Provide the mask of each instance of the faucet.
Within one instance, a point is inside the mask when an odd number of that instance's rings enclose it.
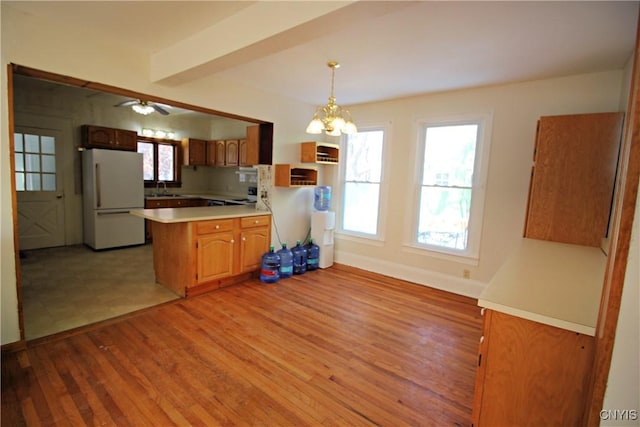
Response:
[[[165,181],[157,181],[156,186],[156,194],[163,194],[167,194],[167,190],[166,183]],[[163,192],[161,193],[159,191],[159,187],[160,183],[162,183],[164,188]]]

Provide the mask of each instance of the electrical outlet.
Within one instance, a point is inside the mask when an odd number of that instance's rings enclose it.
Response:
[[[468,279],[470,278],[470,270],[466,269],[464,269],[463,272],[463,278]]]

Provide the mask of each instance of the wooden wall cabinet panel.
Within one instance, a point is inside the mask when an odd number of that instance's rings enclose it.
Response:
[[[246,138],[241,140],[240,139],[239,154],[239,162],[240,166],[250,166],[259,164],[260,162],[259,154],[260,150],[260,127],[258,125],[246,127]]]
[[[239,162],[239,146],[240,140],[225,140],[225,166],[238,166]]]
[[[188,138],[182,139],[183,157],[183,164],[193,166],[203,166],[207,165],[207,141],[198,139]]]
[[[89,125],[84,125],[81,127],[82,141],[82,145],[86,148],[94,148],[111,149],[129,151],[137,151],[137,133],[134,131]]]
[[[583,424],[589,380],[589,372],[592,366],[595,345],[593,337],[486,309],[478,363],[472,421],[473,427],[492,426],[579,426]]]
[[[226,145],[224,140],[214,140],[213,144],[215,148],[215,166],[225,166],[226,154]]]
[[[602,238],[606,237],[611,207],[623,119],[623,113],[586,114],[542,117],[539,122],[534,153],[534,158],[524,236],[537,239],[591,246],[600,246]]]

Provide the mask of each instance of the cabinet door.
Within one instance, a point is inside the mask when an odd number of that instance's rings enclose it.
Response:
[[[137,151],[137,133],[134,131],[115,129],[115,133],[116,147],[121,150]]]
[[[95,126],[86,125],[82,127],[83,139],[83,145],[88,148],[105,148],[110,149],[114,148],[115,142],[115,133],[114,129]]]
[[[213,140],[211,141],[207,141],[206,148],[206,165],[211,166],[216,166],[216,142],[218,141]]]
[[[240,141],[240,165],[243,166],[259,165],[260,135],[259,125],[247,127],[247,132],[246,139]]]
[[[219,279],[233,275],[233,266],[234,236],[232,232],[224,232],[204,236],[197,239],[196,249],[197,253],[197,283],[204,283],[212,280]]]
[[[203,140],[189,138],[189,139],[183,141],[183,146],[184,164],[187,165],[203,166],[206,165],[206,149],[207,141]]]
[[[216,140],[215,143],[215,165],[218,166],[225,166],[226,153],[225,142],[224,140]]]
[[[594,352],[594,338],[592,337],[494,311],[490,316],[489,337],[485,326],[484,348],[479,362],[484,370],[481,388],[476,387],[476,397],[474,403],[474,427],[505,425],[530,426],[581,426],[586,407],[586,400]]]
[[[623,113],[586,114],[544,117],[540,119],[535,149],[534,166],[531,181],[527,216],[524,235],[531,238],[598,247],[607,233],[621,136]]]
[[[250,230],[242,231],[241,236],[240,261],[240,266],[241,272],[246,272],[258,270],[260,268],[262,255],[269,250],[270,239],[269,230],[267,227],[261,227]]]
[[[225,143],[226,146],[225,149],[226,154],[225,159],[225,166],[238,166],[239,158],[239,140],[226,140]]]

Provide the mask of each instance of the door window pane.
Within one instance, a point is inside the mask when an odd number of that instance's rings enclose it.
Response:
[[[26,187],[27,191],[41,191],[40,178],[40,174],[36,173],[27,173],[26,176]]]
[[[15,178],[17,191],[56,191],[56,173],[55,138],[50,136],[30,134],[14,133],[15,169],[16,173]],[[25,176],[24,172],[28,172]]]
[[[45,154],[55,154],[55,138],[48,136],[42,136],[41,139],[41,152]]]
[[[54,174],[43,174],[42,177],[42,190],[45,191],[55,191],[56,189],[56,178]]]
[[[23,137],[25,137],[25,152],[34,153],[39,153],[40,151],[39,136],[37,135],[27,134]]]

